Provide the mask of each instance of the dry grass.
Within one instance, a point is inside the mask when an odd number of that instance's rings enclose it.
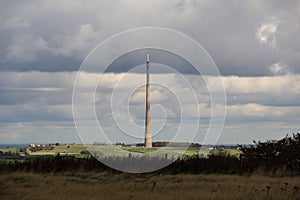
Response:
[[[172,199],[228,199],[232,200],[237,199],[300,199],[300,181],[299,177],[275,177],[253,176],[247,177],[243,176],[223,175],[158,175],[136,174],[120,174],[98,173],[76,173],[54,174],[13,173],[0,175],[0,199],[4,200],[9,199],[26,199],[30,200],[39,199],[70,199],[74,200],[81,199]]]

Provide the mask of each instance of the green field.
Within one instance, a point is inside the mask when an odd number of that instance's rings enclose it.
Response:
[[[41,155],[50,154],[54,155],[58,153],[62,154],[80,154],[80,152],[84,149],[85,149],[84,145],[80,144],[76,144],[72,145],[63,145],[55,146],[53,150],[43,150],[30,153],[33,155]]]
[[[150,156],[155,156],[173,158],[177,158],[185,156],[191,156],[198,155],[203,154],[201,155],[206,156],[209,154],[210,150],[200,150],[200,151],[196,149],[188,149],[180,147],[157,147],[149,149],[141,147],[131,147],[127,146],[123,147],[117,146],[91,146],[89,147],[91,151],[103,156],[127,156],[130,154],[133,156],[141,156],[146,155],[152,157]]]
[[[5,152],[17,152],[17,148],[0,148],[0,151]]]
[[[84,200],[103,199],[176,199],[225,199],[229,200],[246,199],[300,199],[300,194],[299,190],[300,184],[300,177],[277,177],[253,176],[215,175],[167,175],[161,174],[157,175],[145,174],[131,174],[91,173],[68,173],[46,174],[20,173],[16,173],[0,174],[0,199],[3,200],[19,199],[17,200],[48,199]]]
[[[136,147],[124,146],[124,147],[112,145],[104,146],[95,146],[91,145],[86,147],[81,144],[74,144],[70,145],[62,145],[56,146],[51,150],[44,149],[34,152],[30,152],[30,157],[43,156],[54,156],[58,154],[63,155],[73,155],[79,158],[86,157],[86,154],[81,154],[82,151],[87,149],[94,153],[95,153],[99,156],[107,157],[112,156],[118,156],[122,157],[127,156],[131,153],[131,156],[141,156],[145,155],[150,156],[156,156],[172,158],[176,158],[184,156],[192,156],[199,155],[205,157],[210,154],[219,154],[234,155],[238,156],[241,152],[235,149],[215,150],[202,149],[200,150],[192,148],[188,149],[180,147],[157,147],[150,149],[145,148],[141,147]],[[0,151],[5,152],[17,152],[17,148],[7,148],[3,149],[0,149]]]
[[[63,154],[61,155],[67,154],[71,154],[73,155],[80,154],[80,152],[84,149],[85,149],[84,145],[80,144],[73,144],[71,145],[64,145],[54,146],[53,150],[42,150],[34,152],[32,152],[29,154],[33,156],[38,155],[55,155],[58,153]],[[18,152],[18,148],[1,148],[0,151],[5,152],[10,152],[14,153]]]
[[[201,155],[204,157],[208,156],[209,154],[218,155],[223,155],[238,156],[242,153],[240,150],[234,149],[226,149],[220,150],[214,149],[216,150],[202,149],[191,148],[173,147],[165,147],[155,148],[149,149],[141,147],[121,147],[123,150],[135,153],[139,153],[144,154],[155,156],[163,156],[167,154],[169,158],[170,157],[175,156],[173,157],[192,156]]]

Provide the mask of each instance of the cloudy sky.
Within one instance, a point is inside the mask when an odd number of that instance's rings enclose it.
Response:
[[[273,0],[262,1],[208,0],[140,1],[136,0],[126,1],[105,0],[97,1],[31,1],[0,1],[0,143],[59,142],[80,142],[74,123],[72,109],[72,92],[76,73],[84,59],[95,46],[109,37],[122,31],[142,27],[162,27],[177,30],[191,37],[205,48],[217,65],[226,91],[227,103],[227,114],[223,130],[218,142],[230,144],[243,143],[251,143],[253,139],[258,140],[277,139],[300,130],[300,1],[294,0],[287,1]],[[163,68],[157,64],[153,66],[152,80],[165,85],[154,84],[151,91],[153,104],[152,109],[154,140],[171,140],[183,111],[186,118],[183,123],[185,133],[177,139],[189,142],[193,136],[191,133],[199,117],[195,110],[199,109],[201,116],[198,133],[195,137],[195,142],[201,142],[207,129],[212,107],[218,108],[218,105],[211,105],[208,89],[219,77],[207,77],[208,82],[204,83],[188,63],[180,58],[166,52],[154,51],[153,56],[157,63],[163,62],[165,71],[155,70]],[[130,53],[119,58],[103,76],[96,93],[96,113],[100,124],[112,142],[142,142],[144,107],[143,67],[144,51]],[[93,72],[83,72],[80,77],[86,80],[81,93],[82,101],[80,108],[83,112],[87,107],[84,100],[92,91],[93,86],[89,82],[98,79],[100,75]],[[124,104],[128,105],[129,115],[124,114],[119,106]],[[119,86],[117,96],[112,99],[114,86]],[[190,88],[197,88],[195,101]],[[89,118],[85,118],[86,126],[89,127]],[[112,113],[110,106],[111,102],[115,106]],[[117,115],[119,120],[119,125],[114,121]],[[125,72],[134,67],[136,71]],[[180,71],[180,74],[174,72],[173,68]],[[182,98],[178,102],[177,95]]]

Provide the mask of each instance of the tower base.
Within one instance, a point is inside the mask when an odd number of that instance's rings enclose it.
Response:
[[[150,134],[146,134],[145,141],[145,148],[152,148],[152,135]]]

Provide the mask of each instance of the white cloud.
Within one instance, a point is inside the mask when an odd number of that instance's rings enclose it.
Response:
[[[67,57],[74,56],[80,56],[78,57],[83,58],[88,55],[86,54],[89,52],[94,48],[97,43],[101,41],[100,38],[103,38],[102,33],[103,35],[103,32],[94,30],[91,24],[84,24],[79,26],[78,30],[73,34],[65,36],[54,36],[61,38],[57,42],[56,46],[60,46],[56,49],[52,49],[54,54],[63,55]]]
[[[1,99],[0,116],[2,122],[15,122],[16,126],[19,122],[36,123],[31,131],[29,126],[24,128],[19,126],[0,128],[5,134],[14,133],[21,135],[20,140],[27,134],[32,135],[30,131],[36,133],[40,130],[47,130],[53,134],[58,128],[62,134],[61,126],[54,124],[64,121],[72,124],[72,112],[71,107],[72,99],[71,95],[75,73],[10,72],[0,73],[0,89],[5,96]],[[230,125],[242,126],[249,123],[255,123],[259,120],[264,120],[274,124],[267,130],[283,130],[283,127],[299,119],[300,107],[299,102],[294,105],[289,105],[291,100],[300,98],[300,76],[294,75],[286,75],[282,76],[262,77],[222,77],[229,101],[227,108],[227,121],[224,128],[230,131]],[[172,136],[171,131],[177,126],[182,110],[187,121],[186,127],[192,126],[191,120],[199,119],[197,109],[200,110],[200,119],[201,127],[207,126],[213,109],[217,117],[221,116],[222,107],[218,104],[210,105],[208,92],[199,94],[199,102],[193,103],[191,92],[182,81],[180,77],[173,74],[151,74],[151,80],[155,82],[161,81],[166,88],[152,85],[152,106],[153,130],[158,130],[162,125],[163,119],[157,119],[168,117],[166,128],[162,130],[167,135]],[[121,119],[123,128],[133,131],[135,127],[143,127],[145,92],[141,84],[144,84],[145,78],[144,74],[107,73],[103,75],[99,85],[101,89],[97,91],[96,111],[99,119],[105,130],[109,128],[111,132],[118,134],[120,130],[116,127],[111,110],[112,93],[114,86],[119,86],[120,90],[114,91],[119,93],[114,100],[116,110],[127,105],[127,96],[137,88],[129,100],[132,104],[128,107],[132,118],[128,118],[128,112],[115,112],[114,116]],[[98,79],[101,75],[90,73],[81,73],[79,77],[84,84],[81,89],[78,109],[84,116],[86,121],[92,119],[93,113],[87,113],[90,109],[85,98],[90,98],[94,87],[91,83]],[[205,85],[197,83],[195,75],[187,75],[187,80],[191,80],[192,85],[201,91]],[[40,129],[37,125],[37,121],[41,123],[45,122],[51,124]],[[68,126],[68,132],[74,134],[74,126]],[[216,77],[208,77],[209,84],[213,83]],[[14,104],[8,104],[16,99],[20,100]],[[273,104],[280,99],[280,105]],[[172,92],[179,95],[177,100]],[[114,139],[118,140],[118,135],[113,135]],[[281,121],[280,127],[276,124]],[[230,99],[233,95],[236,99]],[[21,130],[27,130],[26,134]],[[30,102],[26,99],[30,97]]]
[[[0,144],[14,144],[18,143],[22,144],[27,143],[38,143],[45,144],[59,142],[63,142],[72,143],[74,142],[79,143],[80,141],[78,137],[73,123],[67,122],[56,122],[46,121],[42,122],[40,121],[38,122],[33,122],[11,123],[0,123]]]
[[[50,88],[65,89],[72,89],[74,80],[76,73],[72,72],[42,72],[33,71],[29,72],[1,72],[0,75],[0,89],[6,88],[7,89],[22,89],[27,90],[39,88],[38,89]],[[91,73],[90,78],[94,75],[92,74]]]
[[[0,136],[1,140],[12,141],[16,140],[17,139],[21,138],[21,135],[17,133],[1,133]]]
[[[237,117],[237,116],[242,117],[246,116],[253,117],[268,117],[266,116],[273,117],[282,117],[283,114],[281,110],[283,110],[286,108],[280,108],[276,107],[276,108],[269,106],[265,106],[257,104],[246,104],[244,105],[239,104],[235,105],[229,106],[227,108],[227,112],[228,116]]]
[[[272,75],[283,75],[290,74],[290,72],[288,66],[280,63],[275,63],[269,67],[270,71],[274,74]]]
[[[25,35],[20,35],[14,38],[14,39],[11,44],[7,48],[6,57],[4,58],[8,61],[14,61],[26,64],[31,63],[37,60],[40,52],[46,51],[50,51],[47,43],[44,39],[40,37],[36,37],[32,35],[27,35],[23,34]]]
[[[296,75],[284,75],[286,76],[263,77],[240,77],[234,76],[222,77],[222,78],[227,94],[235,94],[239,95],[251,93],[255,94],[256,93],[262,93],[267,96],[272,94],[281,95],[285,94],[286,95],[290,95],[292,99],[295,95],[299,95],[300,76]],[[212,78],[212,83],[214,78]]]
[[[5,19],[7,20],[1,19],[0,20],[0,29],[21,29],[30,28],[30,23],[26,21],[25,21],[19,17],[13,17],[15,18]]]
[[[278,25],[278,22],[275,21],[275,22],[266,23],[261,25],[257,28],[256,35],[257,39],[261,42],[260,43],[268,46],[274,49],[275,49],[279,48],[277,46],[276,34]]]

